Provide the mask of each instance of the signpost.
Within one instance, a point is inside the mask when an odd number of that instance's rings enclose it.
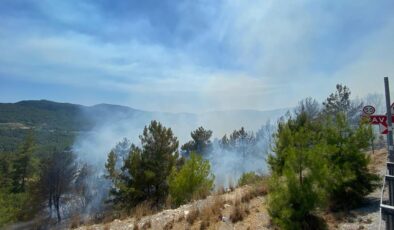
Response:
[[[364,106],[363,110],[363,117],[367,117],[369,119],[369,123],[373,125],[379,125],[380,127],[381,134],[387,135],[388,133],[389,122],[388,121],[388,116],[386,115],[374,115],[375,111],[376,111],[374,107],[370,105],[366,105],[368,106]],[[393,111],[394,109],[394,102],[390,107],[390,111]],[[394,122],[394,115],[391,115],[391,121]]]
[[[390,101],[390,97],[389,82],[388,77],[385,77],[384,80],[385,87],[386,107],[386,111],[387,111],[385,115],[375,115],[375,107],[368,105],[363,108],[363,116],[368,118],[370,123],[374,125],[378,125],[382,128],[380,133],[387,135],[387,146],[388,150],[387,167],[387,171],[384,180],[384,185],[386,184],[388,188],[388,195],[389,199],[387,203],[383,201],[383,193],[385,186],[383,186],[382,191],[381,203],[380,206],[381,212],[385,217],[386,229],[390,230],[394,230],[394,156],[393,133],[393,126],[392,126],[394,119],[393,115],[394,113],[394,102],[392,105]]]
[[[376,110],[375,109],[373,106],[368,105],[363,108],[363,113],[367,115],[371,115],[375,113]]]

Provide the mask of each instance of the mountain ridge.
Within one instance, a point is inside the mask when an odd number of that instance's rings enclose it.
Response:
[[[271,120],[277,118],[285,113],[289,109],[282,109],[261,111],[257,110],[232,110],[212,111],[197,113],[188,113],[186,112],[178,113],[147,111],[137,109],[127,106],[103,103],[90,106],[84,105],[46,100],[25,100],[12,103],[0,103],[0,151],[14,151],[29,131],[32,130],[37,134],[37,138],[40,145],[46,145],[49,141],[50,146],[56,147],[68,145],[72,145],[76,135],[82,132],[92,131],[94,127],[102,125],[117,125],[120,127],[124,125],[139,129],[147,124],[152,120],[157,120],[177,131],[185,140],[192,130],[200,126],[210,129],[215,130],[217,135],[219,136],[232,131],[242,126],[249,130],[261,127],[267,120]]]

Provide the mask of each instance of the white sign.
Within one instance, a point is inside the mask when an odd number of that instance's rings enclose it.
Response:
[[[375,111],[376,111],[374,107],[370,105],[366,105],[368,106],[364,106],[363,111],[363,113],[367,115],[371,115],[375,113]],[[392,109],[393,111],[393,106]]]

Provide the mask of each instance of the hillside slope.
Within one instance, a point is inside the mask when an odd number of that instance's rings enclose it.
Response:
[[[220,111],[206,112],[197,114],[189,113],[174,113],[156,112],[137,110],[129,107],[109,104],[100,104],[92,106],[86,106],[75,104],[65,103],[61,103],[45,100],[36,101],[32,100],[30,101],[22,101],[15,103],[0,103],[0,152],[5,151],[15,151],[18,145],[26,135],[29,130],[33,130],[36,136],[39,145],[47,149],[72,145],[76,136],[82,132],[87,132],[92,130],[96,126],[104,124],[113,124],[121,126],[128,125],[131,127],[140,128],[147,124],[152,120],[159,120],[169,126],[179,126],[179,135],[188,137],[191,131],[201,125],[218,132],[214,134],[223,135],[227,132],[230,132],[242,126],[249,130],[253,128],[260,128],[266,121],[270,119],[274,120],[285,113],[286,109],[267,111],[245,110]]]
[[[193,202],[182,206],[176,209],[165,210],[156,214],[144,216],[131,217],[123,219],[116,219],[106,223],[85,225],[77,228],[79,230],[138,229],[162,229],[166,230],[171,229],[212,229],[229,230],[234,229],[247,230],[258,230],[275,229],[271,224],[266,205],[266,197],[264,189],[260,188],[257,193],[253,193],[253,187],[248,186],[244,186],[222,195],[216,195],[210,196],[206,199]],[[367,196],[364,204],[360,207],[349,212],[327,213],[323,213],[323,217],[326,221],[329,229],[351,230],[364,229],[374,230],[378,228],[380,220],[379,206],[380,198],[380,186],[374,192]],[[383,177],[385,170],[385,164],[387,155],[387,151],[383,149],[377,151],[373,154],[369,152],[372,161],[371,166],[372,170],[379,173]],[[78,225],[73,223],[75,228]],[[196,214],[195,210],[199,210]]]

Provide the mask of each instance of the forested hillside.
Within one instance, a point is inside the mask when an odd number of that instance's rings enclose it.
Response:
[[[78,133],[88,131],[92,129],[95,123],[99,118],[108,116],[108,110],[115,114],[123,114],[128,117],[137,110],[122,106],[102,104],[89,107],[75,104],[65,103],[61,103],[44,100],[32,101],[22,101],[15,103],[0,103],[0,151],[14,151],[29,131],[33,131],[39,146],[42,150],[50,149],[54,147],[60,148],[72,145],[75,137]]]
[[[95,126],[113,122],[114,123],[121,121],[128,123],[134,122],[142,127],[151,120],[156,119],[171,124],[178,124],[181,122],[193,126],[202,125],[198,122],[218,130],[214,127],[232,127],[227,124],[233,124],[234,128],[242,125],[248,127],[253,127],[264,124],[267,119],[275,118],[284,113],[285,109],[267,111],[245,110],[223,111],[215,111],[197,114],[187,113],[176,113],[154,112],[138,110],[129,107],[109,104],[100,104],[92,106],[86,106],[68,103],[61,103],[45,100],[30,100],[13,103],[0,103],[0,151],[5,152],[15,151],[26,135],[31,129],[33,131],[39,148],[43,150],[49,150],[55,147],[62,148],[72,145],[76,136],[81,133],[91,131]]]
[[[16,103],[4,103],[0,104],[0,151],[14,151],[29,131],[29,130],[33,130],[41,146],[45,146],[45,148],[61,145],[66,146],[72,143],[74,136],[74,132],[89,129],[89,123],[81,116],[77,116],[80,112],[81,106],[65,103],[58,103],[42,100],[40,101],[23,101]]]

